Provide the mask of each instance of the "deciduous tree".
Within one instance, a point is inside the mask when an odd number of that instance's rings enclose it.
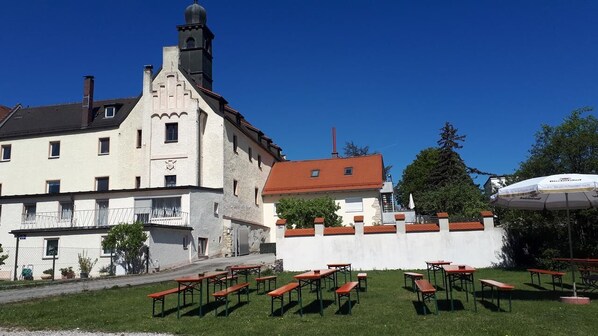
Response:
[[[132,224],[122,223],[112,227],[108,233],[108,236],[102,241],[102,248],[112,250],[115,252],[117,258],[117,262],[123,266],[127,274],[135,274],[142,271],[144,263],[144,244],[148,237],[146,233],[143,230],[143,224],[139,222],[136,222]]]
[[[323,217],[325,221],[324,224],[326,227],[335,226],[341,226],[342,222],[342,217],[338,216],[335,212],[341,208],[332,198],[327,196],[313,199],[289,198],[284,198],[279,201],[276,208],[278,217],[286,219],[288,228],[295,224],[297,228],[313,228],[315,218],[319,217]]]

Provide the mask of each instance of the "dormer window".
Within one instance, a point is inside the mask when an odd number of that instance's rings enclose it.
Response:
[[[312,179],[314,177],[319,177],[320,170],[319,169],[315,169],[311,171],[311,175]]]
[[[344,175],[349,176],[347,175],[352,175],[353,173],[353,167],[345,167],[344,170]]]
[[[116,108],[113,106],[109,106],[105,107],[105,118],[112,118],[114,117],[116,112]]]

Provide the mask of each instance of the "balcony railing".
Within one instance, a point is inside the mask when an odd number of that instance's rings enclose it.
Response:
[[[188,213],[177,210],[179,209],[149,208],[113,208],[109,209],[82,210],[55,212],[45,212],[23,215],[20,228],[27,229],[68,228],[85,228],[113,226],[122,223],[132,223],[137,221],[146,224],[157,224],[173,226],[189,226]]]

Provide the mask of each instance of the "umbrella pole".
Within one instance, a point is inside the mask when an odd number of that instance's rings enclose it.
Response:
[[[575,278],[575,272],[573,260],[573,251],[572,238],[570,222],[569,208],[568,199],[568,193],[565,193],[566,207],[567,220],[568,234],[569,245],[570,259],[570,265],[572,273],[573,291],[573,297],[577,297],[576,285]]]

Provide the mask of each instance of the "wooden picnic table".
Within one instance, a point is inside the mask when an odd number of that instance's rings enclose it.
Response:
[[[442,266],[447,265],[449,265],[453,262],[449,261],[441,260],[437,260],[435,261],[426,261],[428,279],[431,279],[430,275],[430,271],[434,272],[433,273],[434,279],[434,286],[437,287],[436,273],[437,271],[442,272],[443,272]],[[444,281],[445,279],[443,275],[443,287],[447,287]]]
[[[475,296],[475,292],[474,273],[476,269],[470,266],[464,265],[443,265],[442,267],[445,279],[445,282],[447,286],[446,293],[447,300],[449,300],[449,292],[450,294],[451,311],[455,310],[454,309],[453,298],[453,283],[457,281],[461,281],[465,286],[466,299],[468,302],[468,284],[471,284],[472,288],[472,292],[474,304],[474,309],[477,313],[477,308]]]
[[[295,279],[297,279],[300,285],[300,288],[310,285],[308,286],[316,285],[316,294],[319,301],[320,307],[320,315],[323,316],[323,310],[322,285],[322,279],[329,278],[331,277],[336,282],[335,274],[338,270],[333,268],[331,269],[316,270],[307,272],[294,276]],[[336,288],[337,284],[335,282],[334,287]],[[336,293],[334,296],[336,303]]]
[[[191,289],[192,297],[193,299],[193,291],[196,290],[199,292],[199,316],[202,316],[202,301],[203,283],[205,279],[206,285],[206,298],[209,303],[209,285],[208,280],[219,277],[225,276],[229,273],[226,271],[215,271],[213,272],[208,272],[202,275],[196,275],[183,277],[175,279],[178,284],[179,291],[177,297],[177,318],[180,318],[180,304],[181,288],[190,287]]]
[[[261,275],[261,269],[262,265],[235,265],[230,268],[231,272],[231,275],[235,276],[233,275],[241,274],[245,276],[245,282],[248,282],[248,275],[251,273],[257,273],[258,277],[262,276]]]
[[[344,275],[344,280],[346,284],[347,280],[347,273],[349,276],[349,281],[352,281],[352,274],[351,263],[330,263],[332,264],[327,264],[328,269],[336,269],[337,273],[335,273],[335,277],[338,276],[338,273],[341,273]],[[338,279],[336,279],[334,283],[338,284]]]

